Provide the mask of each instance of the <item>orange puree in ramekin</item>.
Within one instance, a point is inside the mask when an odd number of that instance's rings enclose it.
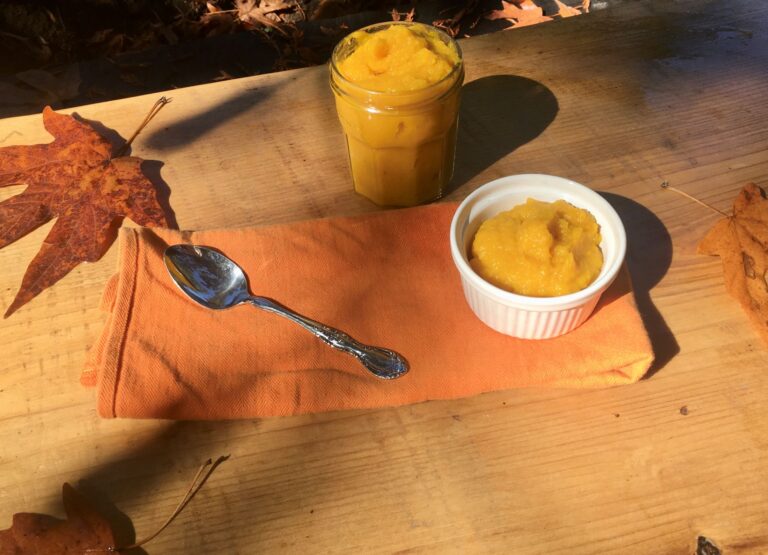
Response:
[[[574,206],[563,200],[544,202],[529,198],[525,203],[497,215],[483,222],[472,241],[470,266],[484,279],[496,286],[517,294],[536,297],[551,297],[569,294],[584,289],[596,279],[602,269],[603,255],[599,245],[601,241],[600,228],[594,216],[586,210]]]
[[[391,22],[371,26],[350,34],[334,50],[331,65],[331,83],[335,95],[337,111],[346,137],[350,163],[355,190],[380,205],[410,206],[436,199],[442,195],[453,171],[460,88],[463,81],[463,65],[460,51],[454,40],[435,28],[415,23]]]

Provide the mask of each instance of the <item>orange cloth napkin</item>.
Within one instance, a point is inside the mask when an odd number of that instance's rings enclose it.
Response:
[[[568,335],[543,341],[518,340],[493,331],[480,322],[467,306],[449,250],[449,224],[457,205],[446,203],[345,218],[333,218],[251,229],[186,232],[161,229],[121,229],[119,270],[105,289],[104,306],[110,312],[105,329],[90,353],[82,382],[98,387],[98,412],[105,417],[188,419],[233,419],[403,405],[427,400],[459,398],[489,391],[526,386],[557,387],[602,387],[635,382],[643,376],[653,360],[651,344],[636,308],[628,275],[622,274],[604,296],[590,320]],[[223,311],[210,311],[189,300],[172,282],[161,259],[166,245],[183,242],[215,247],[240,264],[247,274],[252,292],[273,298],[310,317],[343,330],[360,341],[394,349],[410,360],[411,372],[397,380],[383,381],[368,374],[355,359],[331,348],[288,320],[246,305]]]

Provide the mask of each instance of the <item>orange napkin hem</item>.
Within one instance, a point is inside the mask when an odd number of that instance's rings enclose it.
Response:
[[[118,273],[110,278],[103,293],[101,305],[103,309],[109,312],[105,327],[97,342],[91,350],[84,370],[81,376],[81,383],[86,386],[98,386],[98,397],[97,404],[101,417],[116,417],[115,406],[116,397],[118,393],[122,354],[124,350],[136,289],[136,279],[139,259],[138,252],[140,244],[134,230],[122,229],[120,235]]]

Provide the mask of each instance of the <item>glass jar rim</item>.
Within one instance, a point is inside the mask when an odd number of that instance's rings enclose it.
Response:
[[[458,81],[457,74],[463,74],[463,54],[457,41],[439,28],[418,22],[394,21],[386,21],[372,24],[352,32],[342,39],[333,49],[330,62],[331,76],[331,82],[334,88],[348,88],[359,94],[364,94],[374,98],[381,98],[389,96],[396,96],[400,98],[406,98],[411,95],[419,96],[431,90],[442,90],[446,83],[454,79]],[[423,27],[432,30],[448,39],[455,49],[459,60],[453,67],[450,72],[438,81],[426,87],[409,91],[399,92],[378,91],[361,86],[347,79],[338,68],[337,63],[338,53],[347,43],[352,34],[380,27],[388,27],[391,26]],[[339,81],[341,86],[336,85],[335,81]]]

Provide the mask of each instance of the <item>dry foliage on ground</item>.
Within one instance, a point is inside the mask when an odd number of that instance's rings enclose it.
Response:
[[[411,20],[435,25],[455,37],[465,37],[565,18],[589,11],[589,0],[452,0],[209,0],[71,0],[67,2],[40,2],[36,0],[11,0],[0,2],[0,50],[7,54],[0,58],[0,117],[39,112],[45,104],[59,108],[267,72],[326,63],[335,44],[350,31],[375,22],[391,20]]]
[[[362,13],[379,12],[395,19],[414,19],[441,27],[454,36],[470,36],[484,20],[504,20],[509,27],[522,26],[589,11],[589,0],[568,0],[569,6],[557,0],[467,0],[454,2],[378,0],[124,0],[74,0],[63,3],[43,3],[32,0],[11,0],[0,5],[0,48],[21,54],[0,61],[0,68],[4,73],[141,50],[161,45],[173,45],[181,42],[247,30],[262,33],[266,39],[297,45],[301,43],[303,24],[314,22],[333,39],[345,31],[345,18]]]

